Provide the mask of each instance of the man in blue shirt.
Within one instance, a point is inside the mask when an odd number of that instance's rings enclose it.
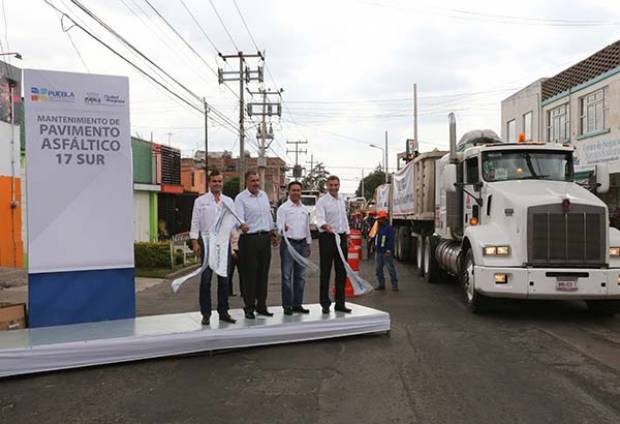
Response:
[[[398,281],[396,272],[393,261],[394,237],[394,228],[390,225],[387,213],[384,210],[377,213],[377,219],[379,223],[379,228],[376,235],[375,240],[376,251],[375,256],[375,271],[378,282],[377,290],[385,290],[385,278],[383,270],[384,264],[388,269],[393,291],[398,291]]]

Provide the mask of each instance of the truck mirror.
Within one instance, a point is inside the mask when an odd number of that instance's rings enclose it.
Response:
[[[609,170],[607,164],[597,164],[595,172],[596,172],[596,192],[600,194],[608,193],[610,184],[610,177]]]
[[[455,185],[457,181],[457,170],[455,164],[446,164],[444,170],[443,175],[443,179],[442,183],[444,191],[449,192],[455,192],[456,190]]]

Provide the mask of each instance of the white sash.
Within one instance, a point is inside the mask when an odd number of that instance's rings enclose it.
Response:
[[[335,240],[338,252],[341,259],[343,263],[348,277],[351,283],[353,290],[355,296],[366,294],[373,290],[373,286],[361,277],[358,272],[353,270],[345,259],[344,255],[341,249],[341,239],[339,234],[335,232]]]

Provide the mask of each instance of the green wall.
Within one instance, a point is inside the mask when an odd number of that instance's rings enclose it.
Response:
[[[152,172],[152,143],[132,137],[133,176],[134,183],[152,184],[153,180]]]

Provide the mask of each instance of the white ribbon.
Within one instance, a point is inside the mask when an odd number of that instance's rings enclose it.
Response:
[[[234,210],[228,206],[224,200],[222,200],[222,208],[219,216],[216,222],[206,235],[201,233],[204,248],[203,261],[201,267],[189,274],[175,279],[171,284],[172,291],[176,293],[183,284],[190,279],[202,273],[209,267],[218,275],[226,277],[227,275],[228,258],[230,235],[236,221],[243,223]]]
[[[338,252],[341,259],[343,263],[348,277],[351,282],[352,287],[355,296],[366,294],[373,290],[373,286],[361,277],[358,272],[353,270],[345,259],[344,255],[341,248],[341,239],[339,233],[334,233]]]
[[[306,268],[311,272],[315,272],[319,269],[317,265],[312,262],[307,258],[298,253],[293,247],[287,237],[283,233],[282,237],[284,240],[288,251],[291,256],[294,260],[296,262],[302,266]]]

